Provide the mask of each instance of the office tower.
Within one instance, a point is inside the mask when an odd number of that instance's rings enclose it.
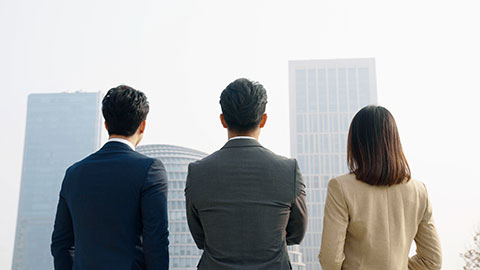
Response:
[[[288,254],[290,259],[291,267],[292,265],[292,270],[304,270],[306,269],[306,265],[303,261],[303,255],[301,251],[300,252],[300,247],[299,245],[295,245],[293,246],[289,246],[288,249]]]
[[[310,60],[289,62],[290,121],[290,141],[291,155],[297,159],[307,187],[307,206],[309,214],[309,222],[306,236],[300,247],[307,270],[321,269],[318,260],[318,254],[320,248],[324,206],[328,180],[337,175],[348,173],[346,158],[346,145],[349,126],[354,114],[361,108],[367,105],[377,103],[375,71],[375,63],[373,58],[366,59]]]
[[[101,134],[100,93],[78,93],[38,94],[32,94],[28,96],[27,115],[22,174],[14,251],[12,270],[53,270],[53,259],[50,253],[50,245],[56,208],[59,197],[59,192],[65,171],[71,164],[85,157],[99,148]]]
[[[145,145],[137,147],[137,151],[148,156],[160,159],[163,163],[167,171],[168,179],[168,207],[170,251],[170,270],[195,270],[201,256],[202,251],[198,249],[191,235],[187,224],[184,191],[188,167],[189,163],[200,159],[208,155],[202,152],[178,146],[157,144],[153,145]],[[298,246],[289,248],[289,253],[293,270],[302,270],[306,267],[302,262],[302,255],[299,251]]]
[[[169,236],[170,244],[169,248],[170,258],[170,270],[180,270],[195,269],[199,261],[202,252],[197,247],[192,238],[187,224],[186,215],[184,191],[188,167],[188,163],[201,159],[208,154],[188,148],[170,145],[154,144],[152,145],[143,145],[136,148],[137,151],[150,157],[156,158],[162,161],[166,169],[168,177],[168,197],[167,201],[169,225]]]

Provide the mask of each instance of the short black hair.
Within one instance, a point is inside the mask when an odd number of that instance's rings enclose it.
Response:
[[[244,132],[249,131],[258,126],[261,121],[266,108],[267,100],[267,94],[265,88],[260,83],[243,78],[239,78],[231,83],[221,92],[220,103],[223,115],[229,129],[239,132]]]
[[[135,134],[136,131],[140,125],[146,118],[149,111],[149,104],[146,96],[144,93],[126,85],[120,85],[120,86],[110,89],[102,100],[102,112],[107,124],[108,132],[109,135],[120,135],[129,137]]]

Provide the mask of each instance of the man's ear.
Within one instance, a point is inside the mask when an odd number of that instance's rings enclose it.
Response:
[[[106,121],[104,121],[104,126],[108,133],[108,126]]]
[[[142,134],[144,133],[146,125],[146,120],[143,120],[140,125],[138,129],[139,133]]]
[[[261,121],[259,127],[262,128],[265,126],[267,119],[268,118],[266,113],[264,113]]]
[[[224,128],[228,128],[228,126],[224,118],[224,115],[222,114],[220,114],[220,120],[222,124],[222,125]]]

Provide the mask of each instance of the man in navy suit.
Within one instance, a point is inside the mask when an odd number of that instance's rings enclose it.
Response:
[[[123,85],[109,90],[102,102],[102,112],[105,119],[105,126],[109,134],[109,140],[100,150],[68,168],[63,181],[57,210],[51,246],[55,269],[93,270],[98,269],[112,270],[169,269],[167,205],[167,174],[161,161],[136,153],[134,148],[143,137],[149,106],[146,96],[141,92]]]

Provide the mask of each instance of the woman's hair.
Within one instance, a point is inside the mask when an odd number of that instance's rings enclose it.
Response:
[[[357,179],[371,185],[382,186],[390,186],[401,183],[406,180],[408,182],[411,178],[411,172],[409,166],[402,150],[401,144],[396,124],[394,119],[390,112],[385,108],[380,106],[371,105],[363,108],[355,115],[351,123],[348,136],[347,157],[350,172],[355,174]]]

